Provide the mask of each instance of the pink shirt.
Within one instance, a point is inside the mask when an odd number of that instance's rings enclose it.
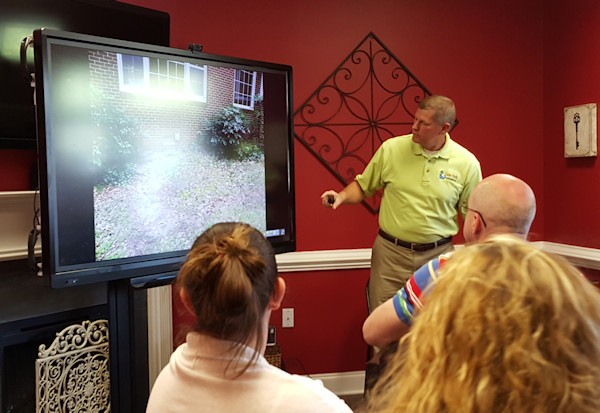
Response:
[[[344,402],[323,386],[322,382],[301,376],[289,374],[268,363],[263,356],[238,378],[231,378],[231,371],[226,376],[224,372],[231,359],[230,342],[220,340],[201,334],[192,332],[187,335],[186,342],[177,348],[171,357],[169,364],[162,370],[153,387],[147,407],[146,413],[192,412],[199,413],[207,412],[216,413],[246,412],[275,413],[339,412],[348,413],[353,412]],[[240,361],[242,365],[254,355],[254,349],[245,346]]]

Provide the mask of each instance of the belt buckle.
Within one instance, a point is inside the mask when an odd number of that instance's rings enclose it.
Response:
[[[415,248],[417,244],[416,243],[412,243],[411,241],[410,245],[410,249],[413,251],[417,251],[416,250]]]

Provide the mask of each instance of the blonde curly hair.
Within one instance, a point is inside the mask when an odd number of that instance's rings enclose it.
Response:
[[[369,397],[367,408],[370,412],[589,412],[600,412],[600,293],[566,260],[543,252],[531,244],[504,234],[456,251],[440,270],[440,278],[428,296],[423,310],[416,318],[412,329],[401,342],[400,348]]]

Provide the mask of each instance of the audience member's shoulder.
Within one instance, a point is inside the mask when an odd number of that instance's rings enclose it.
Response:
[[[279,377],[279,388],[280,396],[285,398],[286,402],[286,413],[299,413],[308,411],[315,412],[328,412],[351,413],[352,411],[346,403],[323,385],[322,381],[303,376],[287,373],[274,367],[275,372]]]

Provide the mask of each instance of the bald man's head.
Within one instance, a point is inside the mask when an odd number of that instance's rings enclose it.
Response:
[[[478,241],[492,234],[499,233],[509,233],[526,238],[535,215],[536,209],[535,195],[529,185],[520,179],[508,174],[495,174],[485,178],[475,187],[470,196],[468,204],[469,211],[465,219],[463,234],[466,242]]]

